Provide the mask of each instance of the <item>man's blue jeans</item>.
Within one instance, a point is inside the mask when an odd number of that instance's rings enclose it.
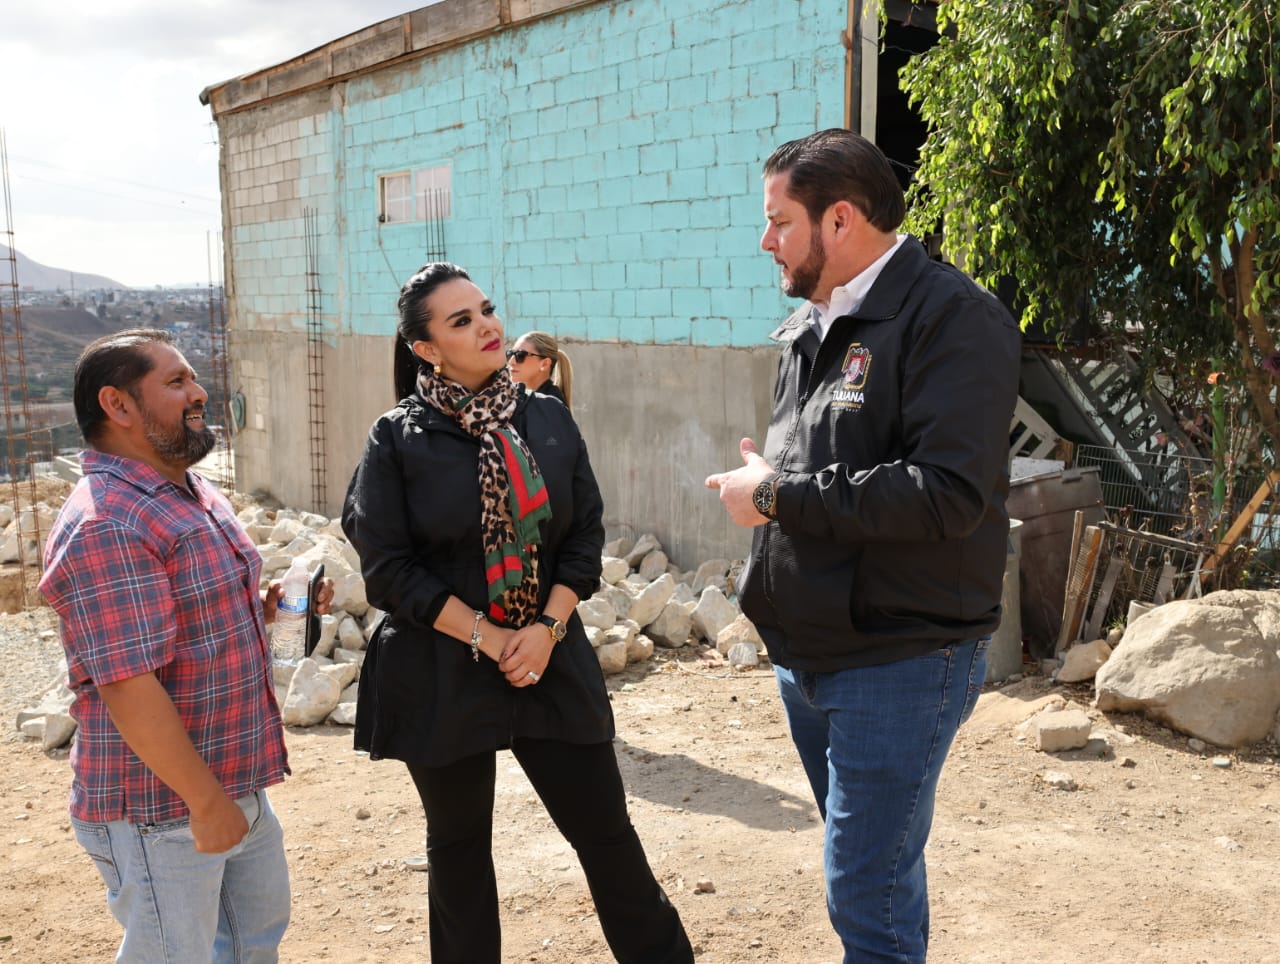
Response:
[[[272,964],[278,960],[277,949],[289,921],[290,895],[282,828],[263,790],[237,800],[251,828],[241,843],[220,855],[196,852],[187,817],[154,825],[135,825],[123,820],[92,824],[72,819],[76,837],[93,859],[107,886],[108,907],[126,931],[115,961],[145,964],[188,964],[199,961],[242,964]]]
[[[878,666],[821,673],[774,668],[792,734],[826,826],[824,862],[829,916],[845,947],[845,963],[869,961],[924,962],[928,939],[928,901],[924,852],[932,821],[935,793],[942,766],[959,726],[971,714],[985,677],[986,639],[954,645],[923,656]]]

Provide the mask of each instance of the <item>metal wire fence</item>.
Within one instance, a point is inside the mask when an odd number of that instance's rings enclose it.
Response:
[[[1082,553],[1072,560],[1072,569],[1068,579],[1067,616],[1079,626],[1072,635],[1086,641],[1104,636],[1109,628],[1125,624],[1131,602],[1158,605],[1170,600],[1195,595],[1199,592],[1199,568],[1206,556],[1202,547],[1166,536],[1138,531],[1103,522],[1098,527],[1095,553]]]
[[[1097,466],[1108,518],[1114,524],[1134,532],[1167,537],[1200,550],[1199,554],[1175,553],[1178,572],[1184,573],[1211,560],[1212,575],[1201,580],[1204,589],[1221,588],[1280,588],[1280,500],[1264,467],[1228,473],[1219,479],[1212,460],[1163,450],[1117,449],[1081,444],[1074,453],[1077,465]],[[1233,526],[1244,526],[1231,549],[1216,559],[1214,555],[1220,542]]]

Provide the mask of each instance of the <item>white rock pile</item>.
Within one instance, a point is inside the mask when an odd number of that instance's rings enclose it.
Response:
[[[755,629],[738,608],[733,589],[740,562],[713,559],[686,573],[671,564],[657,537],[647,534],[634,541],[622,538],[605,545],[600,589],[577,607],[604,674],[611,675],[652,657],[655,646],[671,649],[705,643],[715,648],[735,670],[749,671],[757,666],[765,647]],[[336,587],[330,614],[321,617],[321,634],[313,654],[295,665],[276,661],[272,671],[285,725],[354,724],[359,674],[369,639],[382,613],[368,602],[356,552],[344,536],[339,522],[316,514],[288,509],[271,510],[254,504],[239,512],[239,519],[263,558],[263,585],[282,576],[295,558],[302,557],[310,570],[321,563]],[[41,740],[46,750],[68,744],[76,728],[68,712],[73,697],[65,685],[65,662],[59,678],[36,704],[18,713],[17,727],[29,738]]]
[[[58,681],[45,692],[34,706],[22,710],[17,714],[16,727],[27,739],[40,741],[45,750],[56,749],[69,743],[78,726],[69,714],[74,697],[66,685],[66,664],[64,658],[58,675]]]
[[[672,649],[705,641],[726,657],[734,668],[748,670],[758,665],[764,646],[754,627],[739,610],[733,589],[740,564],[723,559],[706,560],[695,571],[683,572],[670,563],[656,536],[647,533],[633,543],[623,537],[604,546],[601,589],[576,607],[605,675],[621,672],[628,664],[650,659],[656,646]]]
[[[44,502],[37,502],[34,506],[26,505],[16,509],[12,503],[0,503],[0,564],[21,563],[28,567],[40,566],[44,546],[56,517],[56,511]]]

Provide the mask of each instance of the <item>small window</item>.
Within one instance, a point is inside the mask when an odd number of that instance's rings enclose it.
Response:
[[[390,224],[414,221],[441,221],[451,215],[451,168],[447,165],[379,176],[379,218],[381,222]]]
[[[415,171],[415,196],[417,203],[417,220],[427,221],[442,220],[449,217],[451,213],[451,169],[448,165]]]
[[[380,194],[381,220],[385,223],[401,223],[413,220],[414,210],[411,186],[413,177],[408,172],[380,177]]]

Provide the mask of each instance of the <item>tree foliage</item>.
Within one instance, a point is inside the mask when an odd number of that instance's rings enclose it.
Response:
[[[1059,328],[1077,316],[1087,296],[1093,322],[1119,330],[1141,325],[1141,343],[1171,365],[1214,362],[1245,387],[1260,425],[1280,453],[1280,414],[1273,391],[1280,362],[1275,294],[1280,281],[1280,146],[1276,138],[1280,106],[1280,17],[1275,0],[947,0],[939,9],[940,43],[905,68],[902,84],[930,128],[909,200],[911,229],[927,232],[943,226],[948,254],[989,287],[1012,276],[1025,306],[1021,321]]]

